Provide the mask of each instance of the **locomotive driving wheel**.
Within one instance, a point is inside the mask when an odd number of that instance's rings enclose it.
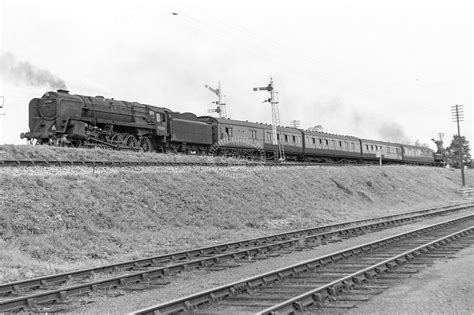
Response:
[[[128,147],[133,149],[133,148],[137,147],[138,142],[136,137],[133,135],[127,135],[126,137],[125,135],[124,142],[122,143]]]
[[[143,137],[142,137],[139,144],[141,149],[145,152],[152,152],[153,150],[153,146],[151,142],[150,138],[149,138],[145,136]]]
[[[110,140],[110,142],[114,143],[115,144],[119,144],[123,143],[124,138],[122,134],[118,133],[114,134],[113,134]]]

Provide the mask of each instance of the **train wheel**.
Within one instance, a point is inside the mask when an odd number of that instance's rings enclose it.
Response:
[[[124,139],[122,134],[118,133],[115,134],[114,133],[110,140],[111,143],[115,144],[119,144],[123,143],[123,141]]]
[[[146,137],[142,137],[140,141],[140,148],[145,152],[152,152],[153,150],[153,146],[150,139],[149,138],[145,136]]]
[[[124,139],[124,145],[125,145],[131,148],[136,148],[138,143],[138,142],[135,136],[131,135],[126,135]]]

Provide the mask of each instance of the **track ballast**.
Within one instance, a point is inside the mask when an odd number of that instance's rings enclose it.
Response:
[[[472,202],[459,205],[411,212],[383,217],[348,222],[278,234],[269,236],[206,247],[141,259],[65,273],[9,283],[0,285],[0,306],[0,312],[26,309],[41,310],[37,305],[47,303],[61,303],[70,297],[76,296],[105,289],[122,288],[138,284],[144,288],[148,287],[167,285],[171,276],[181,272],[194,269],[219,270],[238,266],[239,261],[248,262],[254,259],[267,259],[279,254],[339,241],[343,239],[396,226],[419,219],[447,214],[472,207]]]
[[[436,224],[340,251],[233,283],[136,311],[132,314],[168,314],[197,312],[210,313],[250,312],[260,314],[293,314],[297,312],[324,313],[324,308],[352,308],[355,301],[366,301],[372,292],[366,291],[374,289],[380,291],[391,279],[415,272],[413,268],[405,270],[399,266],[406,264],[416,265],[420,257],[438,258],[457,252],[460,248],[472,244],[474,228],[474,214],[464,216]],[[456,246],[456,241],[462,238],[467,240]],[[358,292],[365,290],[362,299]],[[403,275],[392,275],[398,271]],[[448,248],[451,244],[455,245],[452,249]],[[353,303],[347,306],[347,302]]]

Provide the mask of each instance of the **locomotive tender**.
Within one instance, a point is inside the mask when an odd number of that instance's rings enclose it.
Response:
[[[29,104],[29,132],[20,134],[21,139],[35,140],[39,144],[65,145],[78,147],[93,146],[135,150],[201,154],[216,153],[216,144],[219,144],[217,154],[236,154],[249,157],[260,157],[263,151],[266,158],[272,158],[277,148],[273,145],[272,138],[271,125],[206,116],[198,117],[194,114],[173,112],[168,108],[105,98],[101,96],[72,95],[66,90],[59,90],[45,93],[42,97],[32,99]],[[277,140],[282,144],[286,157],[291,160],[327,162],[347,162],[358,163],[362,161],[378,161],[380,153],[384,162],[436,165],[443,160],[429,148],[372,140],[280,126],[277,126]],[[229,139],[248,139],[248,141],[229,141]]]

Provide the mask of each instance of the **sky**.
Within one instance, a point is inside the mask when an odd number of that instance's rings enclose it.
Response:
[[[66,87],[72,94],[97,95],[169,108],[176,111],[207,115],[217,97],[203,86],[217,87],[219,81],[226,99],[228,117],[235,119],[271,123],[271,105],[262,102],[268,98],[268,92],[252,92],[253,87],[266,86],[272,77],[279,97],[280,124],[287,125],[297,119],[303,129],[321,124],[326,132],[394,142],[427,144],[434,149],[432,138],[443,134],[448,145],[457,129],[451,118],[451,105],[463,104],[465,119],[460,128],[473,147],[472,70],[473,6],[467,1],[231,1],[204,0],[200,1],[43,1],[0,0],[0,94],[3,98],[0,119],[0,144],[25,144],[18,134],[28,131],[28,103],[32,98],[40,97],[47,91]]]

